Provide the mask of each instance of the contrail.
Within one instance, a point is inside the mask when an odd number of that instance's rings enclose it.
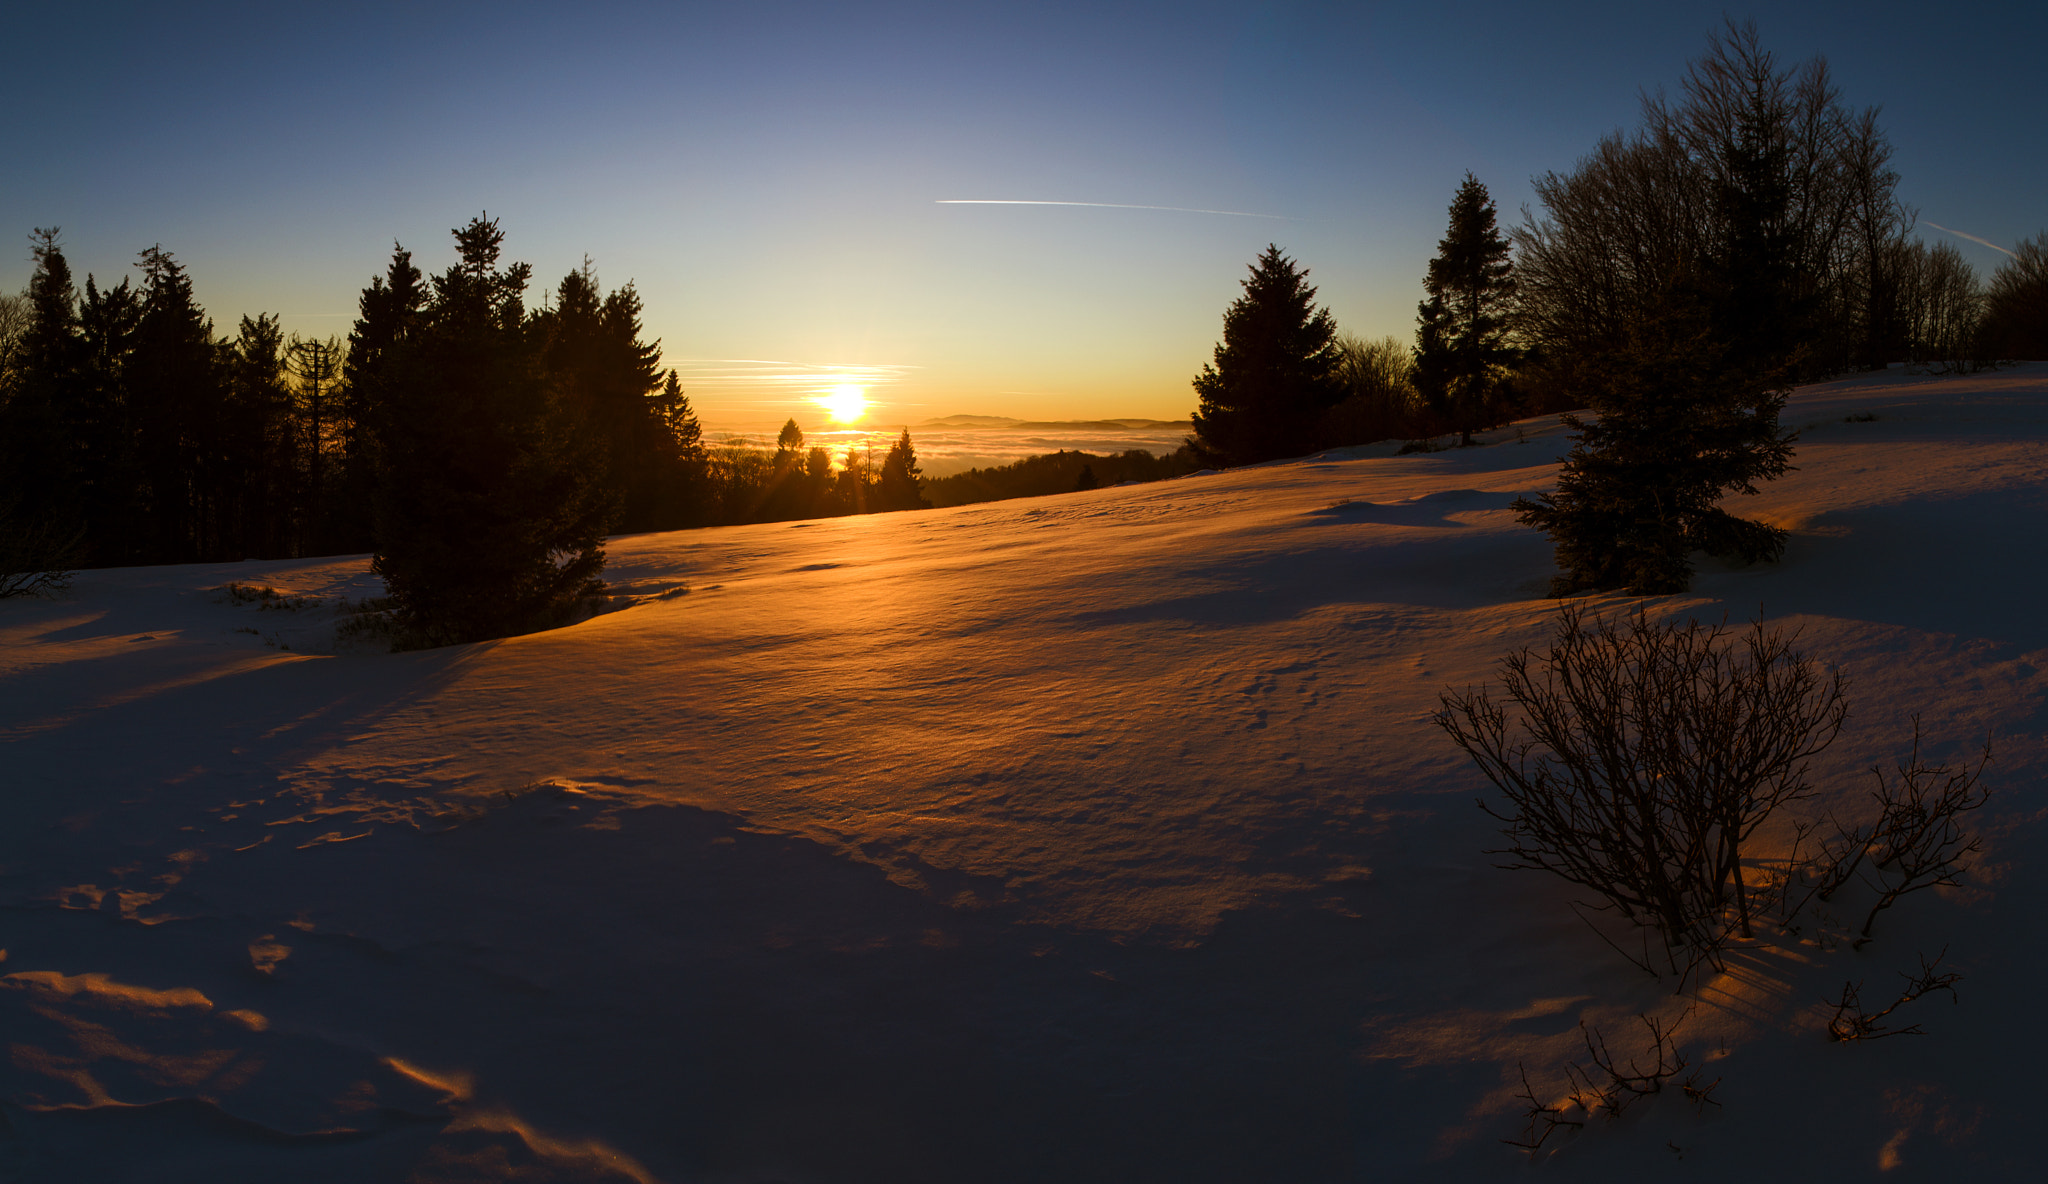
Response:
[[[1274,220],[1294,221],[1294,219],[1284,216],[1238,211],[1116,203],[997,199],[939,199],[934,204],[985,204],[1059,206],[1148,210],[1246,217]]]
[[[1991,248],[2005,254],[2009,257],[2017,257],[2011,250],[1983,238],[1963,232],[1950,229],[1928,221],[1923,224],[1938,230]]]

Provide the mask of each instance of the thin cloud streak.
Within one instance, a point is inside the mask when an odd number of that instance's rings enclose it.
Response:
[[[1979,244],[2001,252],[2009,257],[2017,258],[2013,252],[1998,244],[1977,236],[1948,228],[1927,220],[1924,224],[1938,230]]]
[[[679,378],[688,389],[693,383],[700,387],[734,389],[762,388],[809,389],[848,383],[866,386],[889,385],[919,367],[909,365],[819,364],[762,359],[702,358],[679,358],[665,360],[679,372]]]
[[[1018,205],[1079,207],[1147,210],[1244,217],[1272,220],[1291,221],[1296,219],[1285,216],[1239,211],[1117,203],[1007,199],[938,199],[934,204]]]

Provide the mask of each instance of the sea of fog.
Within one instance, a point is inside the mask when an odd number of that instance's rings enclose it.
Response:
[[[1080,422],[999,421],[991,417],[959,417],[902,425],[865,425],[853,428],[805,431],[806,446],[828,446],[837,457],[850,447],[874,449],[877,461],[907,425],[924,475],[929,478],[942,477],[973,468],[1007,464],[1026,457],[1066,450],[1111,454],[1138,449],[1165,456],[1179,448],[1191,430],[1190,423],[1139,419]],[[711,424],[705,431],[705,442],[716,445],[739,437],[758,447],[774,447],[775,429],[736,430]]]

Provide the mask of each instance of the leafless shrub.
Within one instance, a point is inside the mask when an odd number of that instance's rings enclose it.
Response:
[[[30,522],[20,515],[12,504],[0,502],[0,598],[54,594],[68,587],[75,567],[83,556],[84,533],[82,529],[65,529],[51,522]]]
[[[1435,721],[1508,799],[1505,809],[1481,806],[1505,824],[1507,868],[1545,870],[1598,895],[1598,904],[1660,934],[1666,967],[1679,974],[1716,959],[1733,923],[1745,937],[1751,935],[1750,887],[1744,881],[1743,846],[1781,805],[1810,795],[1805,763],[1835,739],[1845,714],[1842,677],[1792,650],[1793,638],[1755,623],[1734,640],[1725,626],[1650,621],[1641,611],[1620,624],[1587,616],[1577,604],[1563,609],[1553,644],[1541,654],[1525,649],[1503,660],[1504,703],[1482,688],[1443,692]],[[1623,953],[1648,971],[1657,972],[1647,949],[1642,959]]]
[[[1879,785],[1871,794],[1879,809],[1877,820],[1866,827],[1837,827],[1837,836],[1823,847],[1817,893],[1824,901],[1852,882],[1864,883],[1877,894],[1854,943],[1858,949],[1871,940],[1876,917],[1907,894],[1937,886],[1956,886],[1969,866],[1962,860],[1981,849],[1981,839],[1963,830],[1962,816],[1983,806],[1990,796],[1980,777],[1992,758],[1988,738],[1976,765],[1930,765],[1921,758],[1921,724],[1915,716],[1910,754],[1895,765],[1896,777],[1888,776],[1882,768],[1871,769]]]
[[[260,610],[298,611],[306,608],[318,606],[321,602],[317,597],[293,595],[281,592],[270,586],[260,586],[231,582],[222,586],[219,591],[229,603],[239,606],[254,605]]]
[[[1650,1043],[1641,1057],[1632,1057],[1624,1064],[1611,1051],[1599,1028],[1582,1022],[1580,1026],[1590,1065],[1568,1062],[1564,1070],[1571,1090],[1562,1101],[1546,1103],[1539,1099],[1529,1081],[1526,1066],[1518,1064],[1523,1090],[1516,1096],[1525,1102],[1526,1126],[1521,1136],[1501,1141],[1534,1153],[1561,1128],[1581,1129],[1585,1122],[1570,1116],[1575,1112],[1590,1115],[1598,1112],[1616,1120],[1638,1100],[1661,1092],[1664,1086],[1692,1067],[1680,1051],[1675,1034],[1691,1014],[1691,1009],[1670,1023],[1647,1015],[1638,1015],[1648,1034]],[[1683,1094],[1698,1109],[1721,1104],[1711,1096],[1721,1080],[1703,1083],[1697,1069],[1679,1084]]]
[[[1825,1001],[1835,1009],[1828,1025],[1829,1039],[1839,1042],[1876,1039],[1893,1036],[1926,1034],[1918,1023],[1902,1027],[1889,1027],[1882,1022],[1899,1008],[1937,991],[1947,991],[1954,1003],[1957,998],[1954,986],[1964,976],[1955,972],[1940,972],[1939,968],[1948,951],[1945,946],[1931,962],[1923,954],[1918,956],[1920,967],[1918,974],[1900,973],[1908,981],[1897,999],[1880,1011],[1866,1013],[1860,1001],[1861,983],[1845,981],[1839,998]]]
[[[1625,1067],[1612,1055],[1600,1030],[1581,1021],[1581,1032],[1592,1067],[1568,1064],[1566,1071],[1576,1087],[1574,1095],[1589,1112],[1598,1111],[1616,1119],[1637,1100],[1661,1092],[1666,1083],[1690,1067],[1673,1038],[1691,1010],[1668,1025],[1648,1015],[1637,1016],[1649,1033],[1650,1043],[1644,1055],[1648,1064],[1631,1057]]]
[[[1546,1104],[1537,1097],[1530,1083],[1525,1065],[1518,1063],[1523,1090],[1516,1096],[1527,1103],[1525,1114],[1527,1125],[1521,1137],[1500,1140],[1505,1143],[1532,1152],[1538,1151],[1560,1128],[1581,1129],[1585,1123],[1567,1117],[1567,1108],[1575,1103],[1575,1099],[1567,1098],[1563,1104]]]

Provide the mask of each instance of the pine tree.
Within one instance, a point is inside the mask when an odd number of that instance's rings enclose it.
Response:
[[[214,340],[212,323],[194,299],[190,275],[160,244],[142,252],[141,310],[125,384],[134,408],[149,527],[150,562],[234,561],[246,556],[234,553],[240,538],[230,538],[226,513],[238,475],[225,438],[230,428],[223,348]]]
[[[79,378],[80,440],[93,460],[82,481],[90,564],[115,565],[141,561],[148,556],[145,485],[140,462],[140,431],[127,382],[142,315],[141,299],[126,277],[103,293],[89,274],[78,313],[83,355]]]
[[[872,461],[871,444],[866,455],[853,445],[848,445],[835,481],[834,498],[839,512],[849,514],[866,514],[876,507],[870,504],[875,484]]]
[[[396,358],[418,327],[429,297],[423,274],[412,262],[411,253],[396,243],[385,275],[375,277],[359,296],[359,315],[350,332],[343,368],[343,396],[340,418],[339,475],[324,548],[347,552],[371,550],[375,544],[375,511],[379,464],[375,447],[382,431],[382,420],[393,399],[390,392]]]
[[[277,315],[260,313],[255,319],[241,316],[237,336],[226,351],[230,400],[222,446],[230,477],[228,512],[231,537],[240,540],[235,549],[252,556],[279,557],[302,555],[300,525],[303,520],[301,433],[292,394],[287,384],[285,341]]]
[[[1420,304],[1413,381],[1426,406],[1461,436],[1461,444],[1471,444],[1471,433],[1501,419],[1498,395],[1521,352],[1508,341],[1508,318],[1516,291],[1507,243],[1497,230],[1495,207],[1483,184],[1468,172],[1449,209],[1449,229],[1428,269],[1425,284],[1427,299]]]
[[[549,379],[581,413],[604,454],[604,483],[620,503],[616,529],[631,532],[674,527],[660,508],[679,475],[674,471],[679,462],[663,421],[657,393],[662,386],[659,343],[642,341],[641,302],[631,282],[600,299],[598,280],[587,257],[581,268],[568,274],[558,286],[554,306],[535,315],[536,329],[545,338],[544,363]]]
[[[909,431],[906,426],[883,460],[875,491],[875,509],[887,511],[929,508],[930,504],[922,495],[921,473]]]
[[[1570,216],[1572,234],[1542,228],[1521,236],[1525,259],[1534,251],[1545,291],[1530,322],[1549,325],[1572,362],[1572,379],[1598,420],[1565,419],[1578,434],[1554,494],[1516,503],[1521,518],[1551,535],[1558,558],[1557,595],[1621,587],[1633,595],[1678,592],[1689,587],[1694,550],[1752,563],[1781,556],[1786,532],[1730,514],[1719,501],[1789,471],[1794,437],[1778,423],[1792,380],[1814,339],[1812,279],[1801,262],[1811,244],[1794,207],[1800,187],[1800,110],[1828,110],[1823,74],[1809,70],[1796,95],[1750,28],[1732,28],[1687,79],[1688,105],[1674,111],[1659,100],[1645,104],[1653,132],[1632,144],[1612,142],[1573,179],[1538,184],[1547,204]],[[1664,225],[1654,253],[1617,250],[1599,264],[1563,247],[1643,232],[1643,223],[1672,218],[1672,206],[1682,207],[1694,226]],[[1596,194],[1661,186],[1664,200],[1626,209],[1590,199]],[[1595,278],[1627,273],[1632,292],[1602,291]]]
[[[1210,464],[1240,465],[1309,453],[1318,445],[1317,428],[1322,415],[1344,395],[1333,376],[1337,360],[1334,323],[1328,311],[1314,307],[1316,289],[1306,283],[1307,272],[1270,244],[1241,283],[1245,293],[1225,312],[1223,338],[1214,349],[1214,360],[1192,381],[1199,405],[1192,418],[1196,433],[1187,443]]]
[[[794,462],[790,459],[796,457],[803,451],[805,435],[792,417],[782,427],[778,432],[776,453],[776,462],[778,469]]]
[[[333,531],[332,523],[336,515],[333,496],[330,454],[340,443],[336,429],[344,351],[338,338],[316,339],[300,338],[295,334],[286,348],[288,370],[296,382],[294,419],[302,436],[294,450],[303,460],[303,534],[305,554],[326,554]]]
[[[455,232],[460,262],[433,279],[433,293],[410,332],[389,347],[374,447],[379,461],[377,570],[400,617],[404,644],[417,647],[481,640],[558,624],[580,602],[600,590],[604,531],[615,505],[602,489],[603,463],[564,393],[550,386],[541,363],[541,339],[523,309],[529,265],[499,265],[503,236],[496,221],[479,217]]]
[[[673,368],[666,373],[660,393],[653,397],[654,413],[660,428],[661,449],[669,461],[662,466],[668,475],[658,493],[656,515],[661,528],[668,529],[704,525],[709,518],[708,459],[700,424],[681,386],[677,372]]]
[[[0,535],[0,550],[7,551],[12,568],[29,557],[14,558],[18,540],[81,539],[85,515],[81,485],[90,467],[82,448],[78,408],[84,350],[79,324],[77,296],[69,266],[58,241],[58,228],[37,229],[32,237],[35,268],[26,292],[25,324],[20,325],[8,387],[0,390]]]
[[[1717,504],[1728,493],[1755,494],[1755,483],[1789,471],[1793,440],[1777,425],[1786,392],[1760,385],[1718,327],[1708,295],[1675,291],[1659,315],[1642,320],[1609,359],[1594,404],[1598,419],[1562,418],[1577,435],[1553,493],[1515,502],[1520,520],[1550,534],[1560,574],[1552,582],[1554,596],[1617,588],[1636,596],[1684,592],[1689,586],[1695,549],[1748,562],[1777,559],[1787,536],[1778,528],[1737,518]]]

